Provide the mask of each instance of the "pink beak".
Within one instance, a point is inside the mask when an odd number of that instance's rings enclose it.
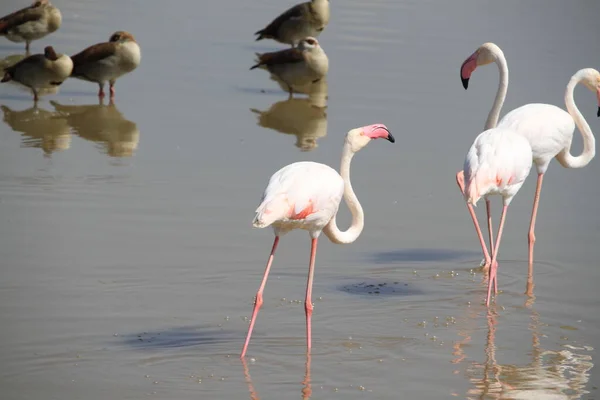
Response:
[[[373,124],[371,125],[365,126],[361,128],[366,136],[372,139],[382,138],[386,139],[392,143],[394,143],[395,139],[390,132],[386,126],[382,124]]]
[[[600,88],[598,89],[597,90],[598,107],[597,113],[597,117],[600,117]]]
[[[465,90],[468,89],[468,83],[472,73],[477,67],[477,53],[473,53],[467,60],[465,60],[461,66],[460,72],[461,78],[462,83]]]

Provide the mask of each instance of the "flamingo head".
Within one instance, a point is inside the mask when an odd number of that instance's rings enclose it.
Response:
[[[581,82],[591,91],[595,93],[597,98],[598,103],[598,107],[597,116],[600,117],[600,72],[592,68],[586,68],[579,71],[577,75],[581,74]]]
[[[472,73],[474,72],[477,67],[489,64],[496,61],[499,55],[503,52],[496,44],[489,42],[482,45],[470,56],[465,60],[461,66],[460,73],[462,83],[465,90],[468,88],[468,83]]]
[[[346,141],[351,145],[353,152],[357,152],[368,144],[373,139],[383,138],[393,143],[395,142],[395,138],[384,124],[373,124],[353,129],[349,131],[346,137]]]

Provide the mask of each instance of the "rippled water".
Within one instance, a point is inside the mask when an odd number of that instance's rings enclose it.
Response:
[[[0,85],[0,311],[0,384],[3,399],[99,399],[112,398],[291,399],[596,398],[600,381],[593,367],[600,339],[598,245],[600,238],[598,159],[582,170],[566,170],[553,161],[545,182],[538,219],[534,299],[524,297],[527,256],[526,236],[535,182],[532,175],[510,207],[500,256],[499,287],[502,292],[489,317],[482,304],[485,288],[477,268],[480,256],[474,232],[453,178],[475,136],[481,131],[497,85],[496,67],[479,68],[465,93],[458,77],[459,64],[483,42],[492,40],[503,48],[512,74],[505,111],[529,102],[562,103],[568,77],[582,67],[598,67],[598,1],[529,1],[333,1],[331,23],[318,39],[330,58],[330,74],[317,94],[290,99],[264,70],[249,71],[256,53],[283,48],[273,41],[253,42],[253,34],[290,3],[272,0],[200,3],[196,2],[53,1],[64,13],[61,30],[31,45],[35,53],[48,44],[70,55],[122,28],[132,32],[142,47],[142,65],[117,82],[115,104],[98,104],[96,85],[68,79],[57,93],[44,96],[35,109],[29,93],[14,85]],[[272,231],[251,229],[252,215],[270,175],[286,163],[311,159],[338,167],[343,135],[351,128],[376,122],[390,126],[397,144],[375,142],[357,156],[352,169],[353,185],[366,211],[366,228],[358,241],[345,247],[322,241],[317,258],[312,358],[306,359],[303,299],[310,244],[305,232],[295,232],[282,239],[245,365],[238,359],[256,291],[272,241]],[[597,132],[596,101],[590,92],[578,88],[575,101]],[[23,55],[23,46],[0,38],[0,59],[9,64]],[[23,5],[20,0],[1,3],[2,16]],[[344,207],[339,223],[350,222]],[[573,152],[582,150],[578,135]]]

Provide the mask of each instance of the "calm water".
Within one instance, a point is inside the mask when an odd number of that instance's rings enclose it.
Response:
[[[505,111],[532,101],[562,105],[565,86],[572,73],[583,67],[599,68],[600,1],[480,1],[332,0],[332,21],[319,39],[330,59],[326,105],[323,91],[314,101],[302,96],[290,101],[265,71],[249,71],[255,53],[283,48],[273,41],[254,42],[252,34],[291,3],[273,0],[213,2],[206,8],[201,1],[53,1],[64,13],[61,30],[32,45],[34,53],[51,43],[59,52],[74,53],[122,28],[132,32],[142,47],[142,64],[134,73],[117,81],[115,105],[98,105],[96,85],[69,79],[56,94],[43,97],[36,110],[28,93],[13,85],[0,85],[0,224],[0,385],[3,399],[296,399],[597,398],[600,379],[594,365],[600,343],[599,291],[600,215],[597,211],[599,160],[580,170],[567,170],[553,162],[544,184],[537,233],[534,300],[524,297],[527,253],[526,235],[535,182],[533,174],[510,207],[501,253],[499,276],[500,294],[494,316],[486,317],[482,276],[474,269],[480,260],[476,237],[453,178],[475,136],[481,131],[498,83],[496,66],[478,69],[465,93],[458,77],[460,63],[486,40],[500,44],[508,59],[511,80]],[[271,231],[251,229],[252,215],[270,175],[286,163],[310,159],[338,167],[343,136],[350,128],[376,122],[388,124],[398,142],[375,142],[357,156],[352,169],[353,185],[366,211],[366,229],[353,245],[341,246],[322,241],[317,259],[312,359],[306,360],[303,300],[309,251],[307,233],[293,232],[282,240],[245,366],[238,359],[256,291],[273,238]],[[594,94],[578,87],[575,98],[594,131],[599,131]],[[1,39],[0,59],[20,57],[24,46]],[[22,1],[4,1],[0,15],[24,5]],[[348,211],[342,206],[341,225],[349,223]],[[573,152],[582,150],[577,132]]]

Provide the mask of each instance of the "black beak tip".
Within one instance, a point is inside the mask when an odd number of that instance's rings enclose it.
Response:
[[[600,117],[600,107],[599,105],[597,112],[597,117]]]
[[[388,132],[388,135],[387,140],[391,142],[392,143],[396,142],[395,141],[395,138],[393,137],[391,133]]]
[[[468,88],[469,78],[463,78],[461,77],[462,84],[465,90],[469,89]]]

